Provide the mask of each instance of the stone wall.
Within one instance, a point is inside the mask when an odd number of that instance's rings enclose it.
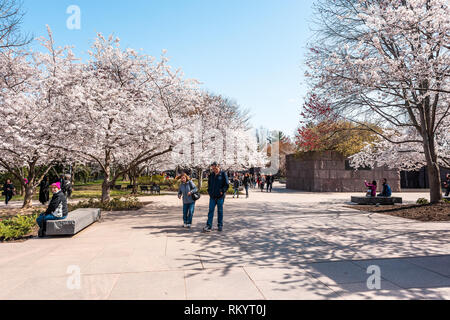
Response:
[[[379,185],[378,192],[381,192],[381,187],[382,179],[387,178],[393,192],[401,192],[399,170],[391,170],[387,168],[376,168],[372,170],[347,170],[345,163],[347,159],[337,152],[326,151],[328,152],[312,152],[299,155],[290,155],[286,157],[287,173],[287,188],[301,191],[320,192],[361,192],[365,193],[366,189],[364,185],[364,180],[371,181],[376,180]]]

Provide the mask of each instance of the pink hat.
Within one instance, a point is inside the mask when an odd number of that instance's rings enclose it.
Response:
[[[55,182],[57,183],[54,183],[50,186],[53,187],[55,186],[59,189],[61,189],[61,185],[60,182]]]

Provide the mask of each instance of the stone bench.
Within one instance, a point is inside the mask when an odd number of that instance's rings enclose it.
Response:
[[[49,236],[74,235],[86,228],[95,222],[100,220],[101,216],[101,212],[100,209],[82,208],[69,213],[65,220],[61,220],[47,221],[46,231],[46,235]]]
[[[351,202],[362,205],[378,205],[376,204],[383,205],[387,205],[402,204],[402,198],[396,197],[351,197]]]

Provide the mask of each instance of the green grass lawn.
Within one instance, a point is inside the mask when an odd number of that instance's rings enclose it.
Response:
[[[102,179],[97,181],[89,182],[85,184],[83,183],[76,183],[73,188],[71,199],[97,199],[101,198],[102,188]],[[131,190],[128,190],[111,190],[111,197],[122,197],[131,195]],[[128,181],[119,181],[116,185],[122,185],[122,188],[126,188],[126,186],[130,184]],[[23,201],[24,197],[17,194],[11,201]],[[33,200],[38,201],[39,199],[39,189],[38,187],[33,197]],[[145,193],[139,192],[134,196],[150,196],[150,193]],[[161,195],[163,195],[163,191],[167,191],[167,186],[161,186]],[[0,197],[0,201],[5,201],[5,196]]]
[[[97,199],[101,198],[102,188],[102,180],[99,180],[86,183],[76,183],[73,188],[71,199]],[[128,196],[131,195],[131,190],[126,190],[126,186],[131,183],[128,181],[118,181],[115,185],[121,185],[124,190],[119,190],[111,189],[111,198]],[[177,183],[171,188],[167,185],[161,185],[161,195],[164,195],[164,191],[177,191],[179,184]],[[200,191],[201,194],[207,194],[208,181],[204,179],[203,185]],[[39,189],[38,187],[33,198],[34,202],[39,200]],[[18,195],[13,197],[12,201],[23,201],[23,196]],[[150,196],[150,193],[144,193],[140,192],[140,188],[138,188],[138,193],[134,196]],[[233,189],[230,183],[230,187],[227,193],[231,196],[233,193]],[[198,179],[193,179],[194,183],[198,186]],[[0,197],[0,202],[5,200],[4,196]],[[242,192],[239,194],[243,194]]]

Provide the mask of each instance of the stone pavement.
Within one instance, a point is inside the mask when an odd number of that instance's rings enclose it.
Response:
[[[193,230],[182,229],[181,202],[173,195],[150,198],[155,202],[136,212],[122,212],[106,214],[101,223],[96,223],[73,238],[56,238],[34,239],[25,242],[0,244],[0,299],[147,299],[164,300],[224,299],[243,300],[276,299],[298,300],[305,299],[450,299],[450,223],[425,223],[378,214],[369,214],[343,207],[352,194],[316,194],[290,191],[277,184],[272,195],[253,191],[249,199],[226,199],[224,232],[200,233],[206,219],[208,198],[204,197],[197,204]],[[381,290],[369,290],[367,267],[377,265],[381,273]],[[408,202],[427,195],[407,193],[400,195]]]

